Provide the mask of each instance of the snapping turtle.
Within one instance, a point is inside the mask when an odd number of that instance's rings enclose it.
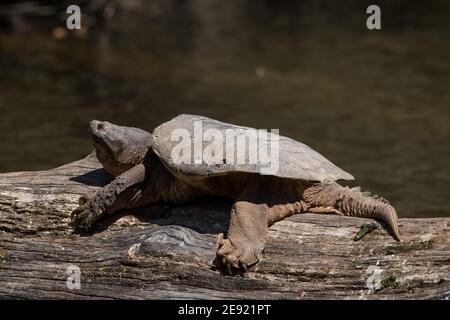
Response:
[[[244,270],[260,260],[270,225],[288,216],[299,213],[334,213],[342,215],[377,218],[387,222],[395,239],[399,240],[396,211],[385,199],[361,192],[359,188],[350,188],[339,185],[336,180],[352,180],[353,176],[339,168],[311,148],[295,140],[272,133],[268,136],[254,129],[228,124],[205,117],[192,115],[180,115],[156,128],[152,134],[137,128],[123,127],[106,122],[92,121],[89,125],[98,160],[115,179],[90,197],[80,199],[80,205],[72,214],[73,223],[77,228],[88,229],[104,214],[157,202],[184,203],[206,195],[224,196],[234,199],[227,233],[219,235],[217,255],[218,261],[223,262],[230,272],[232,266]],[[271,153],[270,161],[258,162],[265,151],[269,144]],[[230,134],[234,134],[233,139],[228,139]],[[242,141],[246,147],[242,151]]]

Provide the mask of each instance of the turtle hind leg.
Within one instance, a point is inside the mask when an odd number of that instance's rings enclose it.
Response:
[[[71,217],[73,226],[77,229],[88,230],[92,228],[93,224],[105,214],[112,213],[124,208],[137,206],[141,195],[141,190],[145,177],[145,167],[142,163],[118,176],[110,183],[101,189],[95,192],[89,199],[85,197],[80,198],[80,204],[78,208],[73,211]]]
[[[248,266],[256,264],[260,259],[268,233],[267,218],[267,205],[241,199],[238,199],[232,207],[229,227],[226,237],[222,234],[219,235],[218,242],[217,258],[219,262],[226,266],[228,273],[232,274],[231,268],[241,269],[246,272]]]
[[[374,197],[368,193],[361,192],[359,188],[352,188],[344,187],[334,182],[331,183],[318,183],[311,186],[304,191],[303,195],[303,199],[308,207],[306,212],[319,213],[336,213],[340,215],[381,219],[389,225],[393,238],[400,242],[400,236],[398,228],[396,209],[390,205],[388,201],[375,195]]]
[[[261,259],[263,250],[268,236],[268,226],[291,215],[302,212],[302,204],[298,201],[299,197],[295,185],[272,177],[259,177],[259,179],[251,182],[244,189],[242,194],[236,201],[231,210],[229,228],[225,239],[223,234],[219,234],[217,255],[218,261],[227,267],[227,271],[231,274],[232,268],[239,268],[244,271],[247,271],[248,266],[254,265]]]

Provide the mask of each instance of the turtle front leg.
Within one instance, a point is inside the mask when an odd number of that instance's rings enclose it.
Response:
[[[218,261],[225,265],[230,275],[232,275],[231,268],[240,268],[247,272],[247,267],[256,264],[261,258],[262,252],[267,238],[268,230],[267,204],[264,203],[250,202],[238,199],[232,207],[229,228],[225,239],[222,233],[219,236],[217,253]]]
[[[80,198],[80,206],[72,212],[71,217],[73,226],[78,229],[89,230],[95,222],[101,218],[104,214],[113,213],[121,209],[129,207],[134,207],[138,200],[140,195],[142,184],[145,178],[145,165],[139,164],[115,178],[112,182],[96,192],[88,199],[85,197]]]

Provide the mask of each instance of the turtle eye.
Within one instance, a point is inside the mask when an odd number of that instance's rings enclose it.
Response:
[[[100,124],[97,124],[96,128],[99,132],[100,131],[104,130],[104,124],[103,123],[98,123]]]

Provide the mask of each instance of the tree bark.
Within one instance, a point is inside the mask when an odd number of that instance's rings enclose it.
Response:
[[[223,199],[205,199],[185,206],[155,205],[119,213],[103,219],[92,233],[79,234],[69,224],[71,211],[76,208],[80,196],[92,192],[112,179],[91,154],[84,159],[49,171],[5,173],[0,175],[0,294],[1,298],[50,299],[172,299],[176,298],[237,299],[342,299],[403,299],[407,298],[448,299],[450,295],[450,245],[449,234],[450,218],[399,219],[402,243],[396,242],[377,221],[378,228],[356,243],[353,239],[361,225],[375,221],[368,219],[312,214],[295,215],[271,226],[262,262],[247,273],[229,276],[214,267],[217,234],[226,231],[231,203]],[[80,268],[80,290],[67,285],[67,279],[71,275],[69,265]]]

